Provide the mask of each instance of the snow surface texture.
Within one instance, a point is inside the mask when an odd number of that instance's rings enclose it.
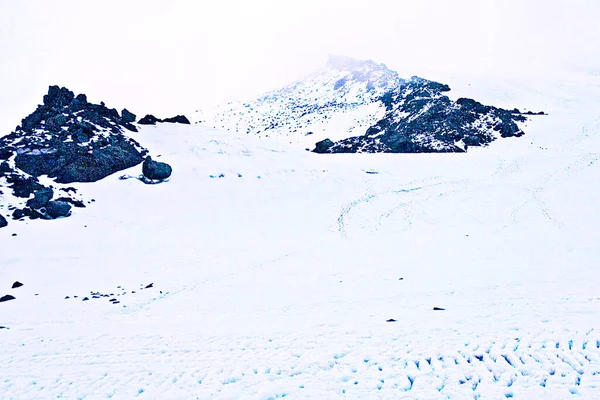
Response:
[[[285,142],[300,144],[319,153],[381,153],[464,152],[471,146],[486,146],[499,137],[523,136],[523,132],[518,124],[527,120],[518,110],[511,111],[483,105],[473,100],[463,98],[453,101],[445,94],[451,90],[447,85],[416,77],[405,80],[382,64],[343,57],[331,56],[326,67],[282,89],[270,92],[254,101],[244,103],[232,102],[220,107],[213,113],[197,113],[196,121],[221,129],[263,137],[272,137]]]
[[[17,299],[0,303],[0,330],[0,397],[20,399],[60,398],[117,399],[267,399],[286,398],[333,399],[532,399],[599,398],[600,382],[599,214],[597,210],[600,153],[600,80],[590,77],[556,82],[476,81],[482,100],[502,107],[504,102],[546,109],[550,115],[527,122],[527,137],[503,139],[488,149],[474,149],[465,154],[406,154],[323,156],[290,146],[197,126],[159,125],[142,128],[135,140],[168,160],[176,172],[165,184],[148,186],[136,180],[119,180],[116,174],[93,184],[73,183],[80,194],[97,200],[66,219],[12,224],[0,231],[0,296],[11,294]],[[454,78],[448,82],[470,98],[475,88]],[[24,287],[10,289],[17,279]]]

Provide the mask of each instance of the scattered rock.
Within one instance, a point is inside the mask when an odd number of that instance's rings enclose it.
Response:
[[[3,302],[4,302],[16,299],[14,296],[10,295],[7,295],[0,297],[0,303]]]
[[[445,308],[435,307],[432,309],[435,311],[441,311],[445,310]]]
[[[385,322],[397,322],[397,320],[393,319],[389,319]]]
[[[402,277],[398,279],[401,281],[405,279]]]
[[[85,297],[81,300],[83,301],[87,301],[90,299],[87,297]]]
[[[15,282],[14,282],[11,288],[13,289],[18,288],[24,286],[21,282],[17,281]]]
[[[153,283],[148,284],[146,287],[145,285],[145,289],[152,288],[153,287]]]
[[[70,296],[66,296],[65,299],[70,299]]]
[[[147,178],[151,180],[163,180],[168,178],[172,174],[172,169],[170,165],[162,162],[153,161],[149,155],[144,161],[142,169],[143,175]]]

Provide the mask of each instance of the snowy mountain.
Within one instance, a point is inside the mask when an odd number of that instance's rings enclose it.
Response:
[[[278,90],[267,93],[254,101],[246,102],[232,102],[219,106],[216,112],[209,115],[199,113],[196,117],[197,122],[220,129],[295,142],[305,143],[312,146],[320,138],[326,136],[342,139],[365,131],[384,115],[385,108],[380,99],[385,94],[404,83],[397,73],[388,69],[385,65],[369,61],[364,62],[341,56],[331,56],[326,67],[297,82]]]
[[[382,64],[336,56],[329,59],[326,67],[293,84],[269,93],[251,102],[222,105],[214,115],[198,115],[199,122],[216,128],[303,144],[311,148],[318,142],[315,151],[321,153],[390,152],[395,153],[444,152],[465,152],[469,146],[485,146],[499,137],[522,136],[523,132],[518,124],[527,120],[518,110],[511,111],[483,105],[473,100],[464,98],[453,101],[443,94],[451,89],[446,85],[416,77],[406,80]]]
[[[155,118],[144,118],[150,125],[130,122],[137,132],[126,129],[124,115],[88,103],[78,115],[68,91],[51,89],[51,95],[37,111],[43,118],[3,140],[9,173],[3,173],[0,206],[15,201],[45,215],[49,211],[27,203],[48,200],[48,192],[41,189],[18,199],[6,180],[16,174],[53,190],[52,202],[63,196],[61,188],[73,187],[87,207],[64,219],[12,221],[6,207],[0,210],[10,221],[0,235],[0,397],[20,399],[299,399],[597,399],[600,386],[599,214],[597,210],[600,152],[600,80],[596,77],[571,77],[560,81],[473,80],[469,77],[449,81],[462,94],[471,82],[489,104],[527,104],[550,112],[522,123],[526,137],[499,140],[487,148],[471,147],[465,154],[347,154],[343,157],[315,154],[293,144],[196,125],[161,123]],[[167,159],[174,173],[159,185],[146,185],[136,179],[144,168],[139,163],[93,182],[58,183],[62,170],[80,171],[65,161],[79,116],[94,126],[90,140],[80,141],[82,161],[104,153],[112,143],[129,142],[141,156],[147,148],[155,159]],[[16,161],[18,155],[64,154],[61,159],[39,158],[45,162]],[[428,96],[444,106],[443,91],[434,90]],[[460,102],[461,115],[477,104]],[[66,167],[51,171],[49,166],[64,159]]]

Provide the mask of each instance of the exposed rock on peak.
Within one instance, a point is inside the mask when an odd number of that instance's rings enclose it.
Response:
[[[325,147],[323,142],[318,142],[313,152],[322,153],[355,153],[359,152],[418,153],[445,152],[465,152],[469,146],[485,146],[499,137],[521,136],[523,133],[517,123],[525,121],[525,117],[515,114],[510,111],[485,105],[471,99],[461,98],[454,102],[442,93],[450,91],[448,85],[413,77],[398,89],[383,96],[382,100],[386,108],[386,115],[362,135],[341,140],[335,143],[327,142]]]

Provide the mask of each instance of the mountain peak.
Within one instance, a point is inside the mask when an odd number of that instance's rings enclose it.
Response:
[[[327,67],[334,69],[341,70],[360,70],[365,69],[390,70],[383,64],[379,64],[371,60],[358,60],[351,57],[344,56],[338,55],[329,55],[327,63]]]

